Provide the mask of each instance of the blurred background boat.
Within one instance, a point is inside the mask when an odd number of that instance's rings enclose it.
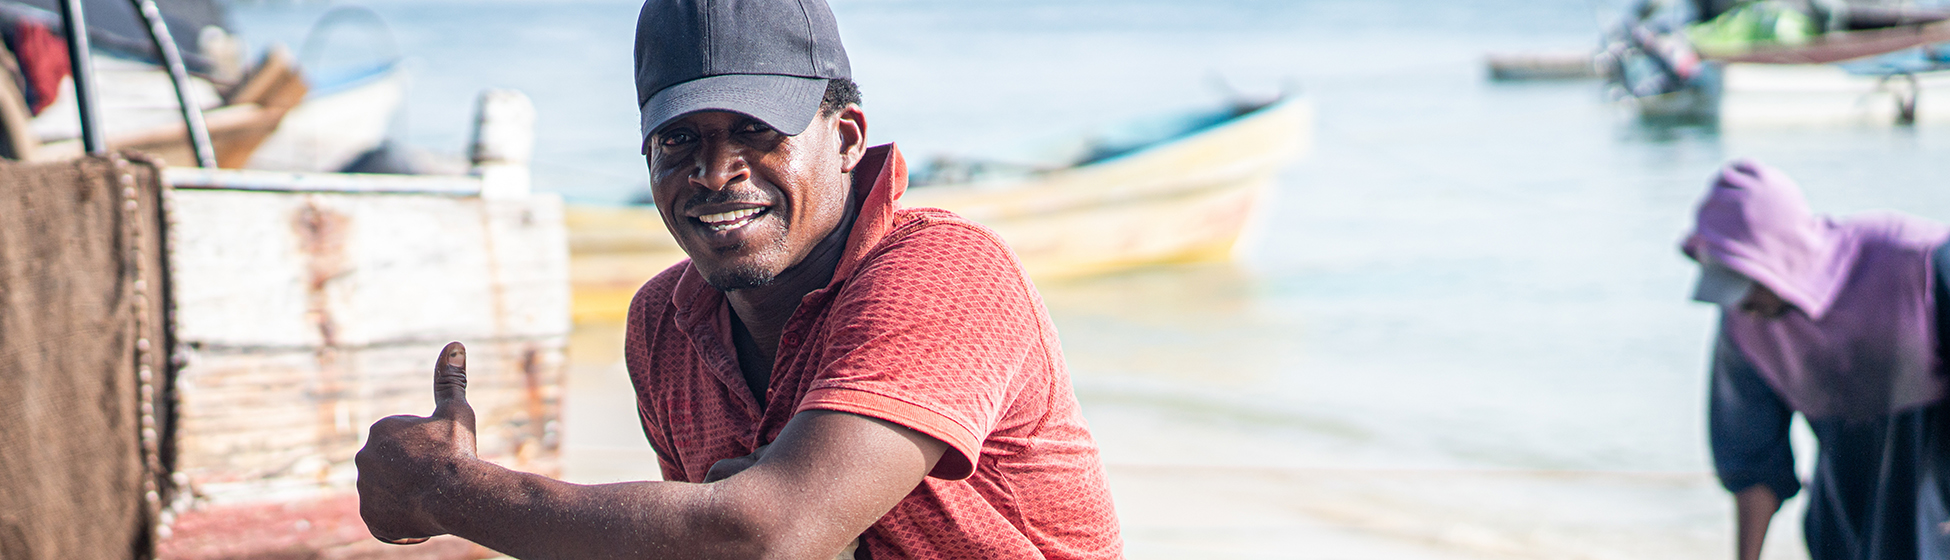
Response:
[[[1077,165],[1013,178],[962,175],[957,181],[943,183],[942,168],[954,165],[938,159],[920,173],[917,185],[903,199],[905,205],[946,208],[995,229],[1010,245],[1033,276],[1052,279],[1107,273],[1150,265],[1227,261],[1246,230],[1261,214],[1260,200],[1269,192],[1274,174],[1303,153],[1310,139],[1313,107],[1305,98],[1293,97],[1270,102],[1244,103],[1131,127],[1098,140]]]
[[[312,172],[358,171],[384,160],[390,164],[383,171],[455,174],[466,166],[418,157],[417,166],[403,166],[386,141],[404,98],[407,78],[396,50],[349,66],[332,67],[320,72],[301,68],[301,59],[313,60],[334,28],[361,24],[383,26],[369,10],[343,7],[320,18],[308,33],[304,52],[296,56],[281,47],[271,48],[253,64],[245,64],[243,47],[228,26],[223,5],[211,0],[169,0],[160,5],[188,69],[188,96],[204,113],[219,167]],[[129,1],[89,0],[83,6],[92,19],[89,36],[96,42],[97,111],[110,149],[136,149],[179,165],[195,164],[175,90]],[[49,161],[75,157],[82,153],[73,79],[66,70],[66,45],[48,42],[62,29],[54,0],[0,0],[0,24],[7,27],[15,79],[4,96],[26,109],[0,111],[0,116],[27,124],[10,123],[6,157],[26,161]]]
[[[1492,53],[1484,57],[1490,80],[1503,81],[1558,80],[1586,79],[1602,77],[1607,69],[1601,67],[1592,52],[1571,50],[1555,52],[1520,52]]]
[[[1950,20],[1950,10],[1868,2],[1813,3],[1803,7],[1769,0],[1717,6],[1711,1],[1694,2],[1690,11],[1655,2],[1641,3],[1607,33],[1598,58],[1609,92],[1646,119],[1708,122],[1739,127],[1950,124]]]
[[[1255,221],[1275,175],[1308,148],[1314,109],[1305,97],[1287,97],[1270,101],[1248,102],[1136,123],[1100,135],[1067,165],[1047,166],[939,158],[917,167],[902,205],[948,209],[997,230],[1034,277],[1052,279],[1105,273],[1149,265],[1224,261],[1230,259],[1249,225]],[[638,286],[684,257],[653,206],[572,205],[567,212],[577,321],[621,321]]]

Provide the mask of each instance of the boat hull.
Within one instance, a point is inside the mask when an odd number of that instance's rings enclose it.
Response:
[[[1838,66],[1823,64],[1759,64],[1733,63],[1724,68],[1719,113],[1722,126],[1745,127],[1793,126],[1885,126],[1901,124],[1950,124],[1950,70],[1909,75],[1876,76],[1852,74]]]
[[[912,189],[903,199],[904,204],[948,209],[997,230],[1034,276],[1049,278],[1097,274],[1147,264],[1229,260],[1282,167],[1307,148],[1313,115],[1310,103],[1295,98],[1202,132],[1132,154],[1086,166],[1058,171],[1033,180],[1013,184],[937,186]]]
[[[404,101],[407,76],[402,66],[396,63],[380,69],[360,80],[337,87],[322,88],[283,116],[276,128],[251,155],[245,167],[253,169],[308,172],[330,172],[342,170],[365,153],[378,147],[385,141],[399,107]]]
[[[353,458],[372,422],[389,415],[430,413],[433,358],[449,340],[469,345],[470,401],[477,413],[479,454],[514,470],[559,474],[560,413],[568,333],[567,251],[561,200],[549,194],[493,199],[454,191],[457,185],[483,191],[480,179],[387,177],[170,169],[174,185],[171,270],[178,346],[176,468],[182,490],[175,521],[158,548],[164,558],[250,558],[338,550],[361,558],[390,552],[440,558],[482,557],[485,549],[459,543],[428,548],[376,547],[358,519]]]

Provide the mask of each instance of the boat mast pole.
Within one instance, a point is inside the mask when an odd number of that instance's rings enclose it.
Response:
[[[200,107],[190,97],[187,72],[181,55],[154,0],[130,0],[145,21],[151,41],[168,71],[177,96],[188,133],[189,141],[195,155],[198,168],[216,168],[217,164],[207,126]]]
[[[80,0],[62,0],[60,6],[63,23],[63,32],[68,50],[76,95],[82,139],[85,151],[93,155],[105,155],[107,150],[98,121],[95,104],[95,82],[93,73],[84,11]]]

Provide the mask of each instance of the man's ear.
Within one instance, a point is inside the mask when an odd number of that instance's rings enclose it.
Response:
[[[839,147],[842,158],[841,173],[851,173],[863,158],[867,147],[866,139],[867,123],[863,110],[857,105],[849,105],[833,115],[833,125],[840,141]]]

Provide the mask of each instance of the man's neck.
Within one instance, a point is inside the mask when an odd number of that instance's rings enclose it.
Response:
[[[846,245],[859,211],[860,200],[851,200],[853,210],[799,263],[785,270],[772,282],[760,287],[733,291],[725,294],[729,305],[752,337],[768,368],[776,356],[783,329],[804,296],[829,284],[846,250]]]
[[[725,296],[732,310],[750,334],[767,366],[775,358],[784,325],[805,295],[829,283],[837,263],[836,259],[833,263],[804,263],[787,272],[797,272],[788,279],[786,275],[766,286],[729,292]],[[808,265],[815,270],[799,270]]]

